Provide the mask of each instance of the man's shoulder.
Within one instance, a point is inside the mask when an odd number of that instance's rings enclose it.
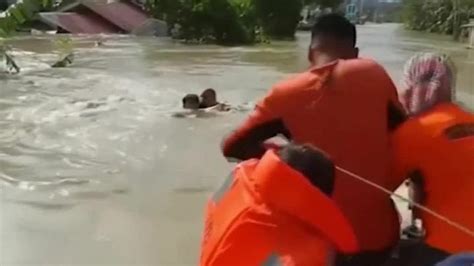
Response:
[[[357,59],[340,60],[336,68],[339,72],[351,74],[351,73],[358,74],[365,74],[370,75],[377,74],[387,74],[383,66],[374,60],[367,58],[355,58]]]
[[[355,59],[339,60],[338,66],[342,67],[361,68],[383,68],[382,65],[377,62],[373,59],[367,58],[353,58]]]
[[[313,69],[297,74],[291,76],[284,80],[277,83],[272,87],[272,91],[276,93],[281,94],[291,93],[305,91],[308,89],[316,89],[319,87],[315,85],[323,82],[331,71],[332,70],[328,68]]]

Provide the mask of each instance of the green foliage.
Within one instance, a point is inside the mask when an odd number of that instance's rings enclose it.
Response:
[[[149,11],[154,17],[164,20],[172,27],[178,24],[180,29],[177,37],[192,42],[215,42],[223,44],[249,44],[266,40],[265,36],[270,35],[274,37],[293,37],[295,32],[296,26],[300,18],[300,13],[302,6],[302,0],[148,0],[145,5]]]
[[[54,0],[24,0],[20,3],[18,3],[11,6],[5,11],[5,16],[0,18],[0,37],[6,37],[10,35],[17,30],[18,27],[24,23],[33,19],[35,14],[40,11],[53,9],[54,4]]]
[[[57,50],[58,50],[60,55],[62,56],[67,55],[73,52],[73,42],[71,38],[66,36],[61,36],[55,40],[54,45],[56,49]]]
[[[343,2],[345,0],[304,0],[303,3],[305,5],[315,5],[320,6],[325,8],[329,7],[330,8],[336,8],[340,6]]]
[[[19,73],[21,69],[20,68],[16,63],[14,59],[10,54],[11,50],[11,47],[5,43],[3,39],[0,38],[0,62],[6,69],[6,73],[11,74],[15,74]]]
[[[206,41],[214,41],[224,44],[240,44],[251,43],[256,40],[256,22],[255,13],[253,9],[252,0],[148,0],[146,5],[151,14],[156,18],[165,20],[171,27],[178,23],[180,26],[180,32],[178,37],[190,41],[195,41],[199,42]]]
[[[257,15],[265,33],[274,38],[290,38],[294,37],[296,27],[301,18],[301,11],[303,7],[303,0],[255,0],[255,6]]]
[[[403,0],[403,19],[406,25],[409,29],[437,33],[458,35],[461,27],[461,26],[469,21],[469,17],[474,15],[474,0]]]
[[[73,41],[70,37],[64,36],[62,36],[55,40],[54,45],[56,49],[58,52],[58,61],[55,62],[55,63],[51,66],[55,68],[58,67],[65,67],[72,63],[74,59],[74,50]]]

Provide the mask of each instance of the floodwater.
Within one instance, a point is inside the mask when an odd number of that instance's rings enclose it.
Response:
[[[103,46],[95,47],[90,38],[75,38],[77,58],[72,68],[50,69],[47,64],[55,60],[49,38],[28,38],[14,41],[15,56],[25,73],[0,81],[0,266],[101,265],[197,265],[203,208],[206,198],[227,174],[232,166],[219,154],[220,139],[244,118],[245,113],[239,112],[205,118],[173,118],[172,113],[179,110],[181,97],[188,92],[199,93],[203,88],[216,87],[220,98],[233,104],[250,106],[275,82],[306,68],[305,54],[309,39],[308,33],[298,33],[298,41],[276,43],[267,46],[245,47],[185,46],[167,40],[118,37],[108,39]],[[455,59],[458,69],[459,100],[474,108],[474,51],[441,37],[405,32],[398,25],[366,25],[359,28],[359,45],[363,55],[377,59],[385,66],[396,81],[400,78],[403,63],[416,51],[445,51]]]

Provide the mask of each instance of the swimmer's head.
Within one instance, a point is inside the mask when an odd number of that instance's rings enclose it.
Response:
[[[404,73],[404,84],[399,93],[401,101],[409,115],[416,115],[423,112],[440,103],[445,102],[450,102],[454,99],[455,79],[455,68],[448,57],[444,55],[432,53],[421,53],[412,57],[405,66]]]
[[[200,103],[198,95],[194,94],[187,94],[182,100],[184,110],[185,109],[199,109]]]
[[[214,106],[218,104],[217,99],[216,91],[214,89],[210,88],[208,88],[201,93],[201,106],[205,108]]]
[[[325,152],[314,147],[308,144],[303,145],[289,144],[280,149],[278,152],[280,159],[292,168],[300,173],[304,176],[316,187],[325,194],[329,196],[333,193],[335,178],[335,166],[331,159]]]
[[[308,58],[311,64],[316,66],[328,63],[331,61],[339,59],[347,59],[358,58],[359,50],[356,46],[357,37],[356,34],[356,27],[351,22],[341,15],[333,13],[334,14],[329,14],[319,17],[312,29],[311,37],[311,41],[309,49]]]

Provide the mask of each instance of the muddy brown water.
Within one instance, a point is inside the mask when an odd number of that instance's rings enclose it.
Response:
[[[186,46],[164,39],[146,39],[123,37],[108,38],[103,46],[93,46],[94,37],[75,37],[76,60],[72,68],[50,69],[47,64],[57,59],[50,37],[26,37],[14,41],[15,57],[25,73],[0,81],[0,266],[35,265],[197,265],[203,205],[208,195],[228,173],[232,165],[225,161],[219,153],[219,144],[222,137],[246,115],[244,111],[202,119],[195,118],[179,119],[171,116],[180,109],[180,99],[184,93],[199,91],[208,87],[216,88],[221,99],[236,105],[251,106],[273,83],[307,67],[306,50],[309,39],[308,33],[298,33],[296,42],[278,42],[271,45],[248,47]],[[458,99],[468,106],[474,107],[474,52],[444,37],[403,31],[398,25],[363,25],[359,29],[359,44],[363,56],[373,57],[382,63],[397,82],[400,78],[403,64],[414,53],[420,51],[441,51],[452,55],[458,67]]]

